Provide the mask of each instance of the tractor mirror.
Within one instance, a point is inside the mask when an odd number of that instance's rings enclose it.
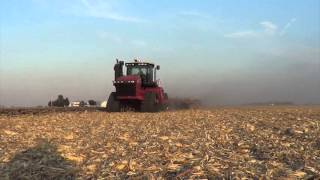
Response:
[[[160,70],[160,66],[158,64],[156,67],[157,70]]]

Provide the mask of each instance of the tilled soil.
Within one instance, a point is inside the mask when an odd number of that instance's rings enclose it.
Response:
[[[71,112],[75,112],[92,111],[90,112],[99,111],[106,111],[106,108],[94,107],[35,107],[33,108],[0,108],[0,115],[12,116],[27,115],[36,115],[52,113]]]
[[[0,116],[0,179],[131,179],[195,179],[199,178],[212,179],[258,178],[263,177],[274,179],[278,178],[299,179],[313,179],[320,178],[320,107],[242,107],[238,108],[224,108],[189,110],[155,113],[136,113],[78,112],[64,112],[48,113],[36,115],[32,114],[10,116],[5,114]]]

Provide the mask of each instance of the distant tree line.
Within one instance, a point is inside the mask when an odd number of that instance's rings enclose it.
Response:
[[[272,101],[270,102],[259,102],[244,104],[244,105],[259,106],[287,106],[296,105],[292,102],[287,102],[283,101],[285,102],[278,101],[272,102]]]
[[[97,104],[97,102],[93,100],[89,100],[88,103],[90,106],[96,106]]]
[[[68,98],[66,98],[64,99],[63,95],[58,95],[58,98],[54,101],[49,101],[48,104],[49,107],[64,107],[69,106],[70,103]]]

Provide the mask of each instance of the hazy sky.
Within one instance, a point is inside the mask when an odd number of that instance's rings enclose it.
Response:
[[[72,100],[105,100],[113,88],[112,83],[115,58],[126,60],[137,58],[156,62],[162,66],[159,75],[170,96],[199,98],[210,104],[236,104],[267,101],[291,101],[299,103],[320,103],[320,0],[292,0],[288,1],[268,0],[122,0],[1,0],[0,5],[0,105],[19,105],[24,106],[45,105],[50,98],[55,98],[59,93],[67,96]]]

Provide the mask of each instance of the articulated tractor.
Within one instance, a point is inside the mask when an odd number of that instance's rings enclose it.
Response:
[[[157,71],[161,69],[159,65],[155,66],[155,64],[147,62],[142,62],[134,59],[134,62],[126,63],[122,61],[117,60],[117,61],[114,67],[115,77],[113,84],[115,87],[115,91],[111,93],[108,99],[107,106],[107,110],[110,112],[118,112],[130,110],[138,111],[143,112],[157,112],[162,110],[166,110],[168,106],[168,97],[167,93],[165,93],[163,88],[159,84],[159,80],[156,79]],[[126,74],[124,74],[124,65],[126,70]]]

